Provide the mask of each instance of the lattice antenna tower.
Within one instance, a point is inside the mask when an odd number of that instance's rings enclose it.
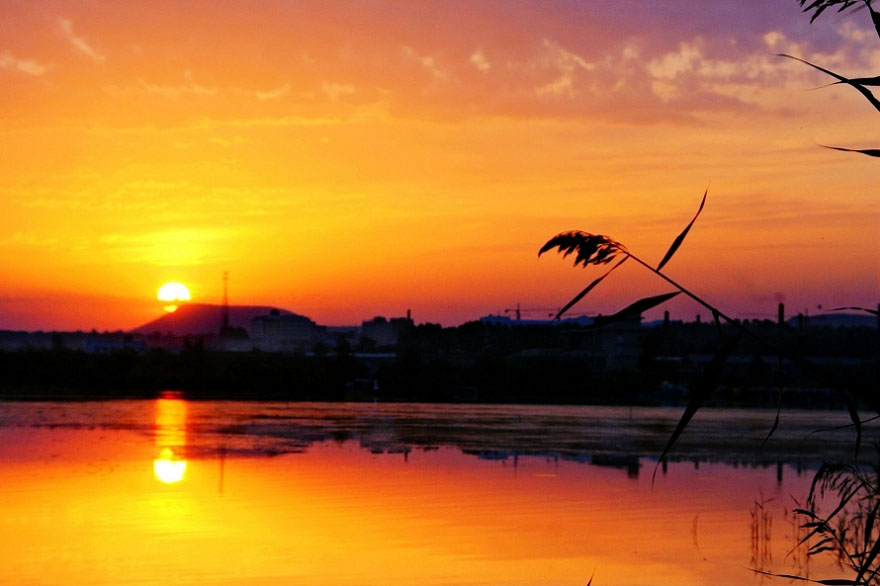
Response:
[[[228,288],[228,271],[224,271],[223,276],[223,283],[224,287],[223,292],[222,327],[224,331],[229,328],[229,311]]]

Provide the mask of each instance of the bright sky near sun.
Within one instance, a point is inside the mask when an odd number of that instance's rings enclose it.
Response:
[[[584,2],[502,1],[335,2],[305,1],[1,1],[0,6],[0,253],[4,285],[0,295],[0,329],[128,329],[160,315],[156,289],[170,280],[188,285],[194,301],[220,303],[227,269],[231,303],[280,306],[328,325],[412,311],[415,320],[453,325],[521,303],[522,307],[560,307],[598,274],[536,251],[555,233],[572,228],[607,234],[654,263],[693,215],[708,184],[707,207],[665,272],[734,315],[772,315],[783,298],[793,312],[842,305],[875,306],[878,298],[877,159],[820,148],[819,144],[877,148],[877,112],[850,87],[815,89],[831,78],[776,53],[790,53],[854,77],[880,74],[880,45],[866,12],[826,13],[811,25],[794,0]],[[642,296],[666,292],[669,287],[634,265],[622,267],[575,310],[608,313]],[[683,303],[669,305],[672,314],[691,319],[698,310]]]

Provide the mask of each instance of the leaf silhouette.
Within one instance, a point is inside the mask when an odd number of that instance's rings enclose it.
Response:
[[[848,412],[855,428],[856,434],[856,441],[854,453],[857,457],[860,447],[862,432],[862,423],[858,413],[858,407],[856,399],[848,392],[844,392],[844,398]]]
[[[810,21],[811,23],[816,20],[825,9],[835,5],[839,5],[838,12],[841,12],[850,7],[859,4],[859,0],[815,0],[808,6],[804,7],[807,0],[798,0],[799,3],[803,8],[804,13],[815,9],[815,12]]]
[[[779,425],[781,412],[782,408],[783,388],[781,381],[780,380],[780,385],[777,404],[777,409],[775,419],[773,424],[767,435],[761,443],[762,450],[775,432]],[[780,370],[782,363],[782,356],[779,357]]]
[[[855,83],[865,86],[880,86],[880,76],[873,76],[875,77],[857,78],[850,78],[849,81]],[[846,83],[842,81],[833,82],[828,85],[835,85],[839,84]]]
[[[558,234],[545,243],[538,253],[539,257],[546,252],[556,247],[564,258],[577,251],[574,266],[581,264],[585,267],[592,264],[597,265],[609,263],[614,259],[617,253],[626,253],[625,246],[605,236],[579,231],[570,231]]]
[[[825,145],[819,145],[825,148],[841,151],[850,152],[855,152],[867,155],[873,157],[880,157],[880,149],[854,149],[850,148],[840,147]]]
[[[777,410],[774,422],[766,437],[764,439],[761,444],[761,448],[763,448],[775,432],[780,422],[781,404]]]
[[[593,579],[595,575],[595,568],[590,578],[586,585],[587,586],[591,586]]]
[[[810,20],[811,23],[815,21],[825,9],[834,6],[838,6],[837,12],[841,12],[851,7],[856,6],[856,10],[867,7],[871,15],[873,23],[879,38],[880,36],[880,15],[873,10],[869,0],[814,0],[810,5],[805,7],[807,0],[798,0],[798,1],[804,12],[815,11]]]
[[[870,3],[866,3],[866,4],[871,15],[873,23],[879,38],[880,36],[880,13],[879,13],[873,9]]]
[[[625,262],[630,256],[626,256],[601,276],[597,278],[593,281],[583,290],[565,305],[556,315],[553,319],[558,321],[562,315],[578,302],[597,285],[613,271]]]
[[[858,583],[862,583],[863,578],[868,570],[869,571],[874,561],[880,553],[880,540],[876,540],[866,558],[862,560],[856,580]]]
[[[691,228],[703,209],[706,199],[708,191],[708,187],[705,192],[698,210],[693,218],[685,228],[676,238],[657,267],[656,271],[660,271],[671,258],[678,249]]]
[[[853,80],[840,75],[822,67],[805,60],[788,54],[780,53],[779,56],[789,58],[801,62],[825,73],[853,87],[858,91],[880,112],[880,101],[868,90],[863,86]]]
[[[864,582],[859,582],[849,579],[824,579],[816,580],[796,575],[770,572],[753,568],[752,571],[756,573],[768,576],[781,578],[824,585],[825,586],[857,586],[864,585]]]
[[[880,502],[878,500],[866,518],[865,522],[864,531],[864,540],[866,544],[871,542],[873,528],[875,520],[877,515],[880,510]]]
[[[633,303],[621,310],[609,316],[600,316],[589,327],[593,328],[600,327],[639,315],[645,311],[658,305],[680,294],[680,291],[675,291],[670,293],[644,298]]]
[[[723,339],[723,332],[721,322],[721,318],[719,310],[713,308],[712,313],[713,319],[720,339]]]
[[[700,377],[690,388],[688,403],[683,414],[667,442],[655,467],[652,479],[652,485],[658,469],[692,418],[702,405],[706,398],[717,386],[723,367],[742,335],[741,330],[724,343],[712,359]]]

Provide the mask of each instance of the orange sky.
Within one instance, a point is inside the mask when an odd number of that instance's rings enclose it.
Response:
[[[775,53],[789,52],[856,77],[880,71],[880,46],[865,12],[824,15],[812,26],[793,0],[724,2],[520,2],[317,2],[39,2],[2,0],[0,9],[0,248],[3,270],[0,329],[126,329],[148,322],[163,311],[154,293],[166,280],[185,282],[198,302],[220,303],[223,271],[229,270],[231,302],[281,306],[326,324],[357,323],[374,315],[401,315],[409,308],[417,322],[458,323],[513,306],[559,307],[597,275],[557,258],[536,258],[538,248],[558,231],[576,229],[608,234],[650,262],[657,262],[696,209],[704,189],[711,186],[706,209],[666,272],[736,316],[771,315],[782,298],[793,312],[842,305],[875,306],[878,298],[877,159],[821,149],[817,143],[876,148],[877,113],[851,88],[833,87],[810,92],[829,78]],[[580,304],[578,311],[608,313],[639,297],[669,290],[637,266],[625,266]],[[691,319],[698,309],[679,301],[668,306],[675,316]]]

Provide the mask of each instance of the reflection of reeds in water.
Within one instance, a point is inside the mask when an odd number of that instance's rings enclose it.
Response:
[[[810,575],[810,570],[809,565],[810,557],[808,553],[811,547],[811,539],[806,528],[803,525],[798,515],[786,508],[783,515],[785,520],[791,528],[790,538],[790,542],[792,546],[786,557],[790,564],[795,570],[797,575],[805,579],[809,579]]]
[[[771,545],[772,537],[772,514],[766,509],[765,505],[774,499],[765,500],[763,495],[755,501],[750,509],[751,549],[750,565],[760,571],[767,571],[773,561]]]
[[[877,519],[880,508],[880,480],[875,469],[868,469],[855,465],[839,466],[825,465],[817,472],[805,507],[796,509],[803,527],[809,530],[802,543],[812,538],[819,540],[810,545],[807,556],[826,554],[835,555],[841,569],[853,572],[856,578],[840,580],[841,584],[875,585],[880,584],[880,524]],[[830,513],[823,514],[822,509],[830,506]]]

